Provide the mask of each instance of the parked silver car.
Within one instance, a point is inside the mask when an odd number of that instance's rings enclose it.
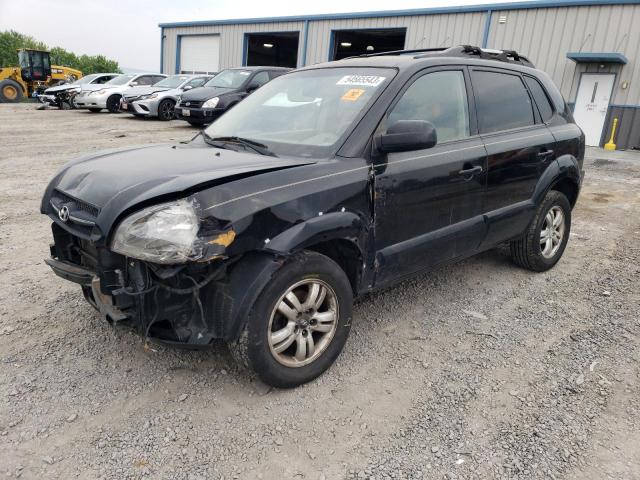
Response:
[[[75,96],[85,87],[91,85],[101,85],[121,75],[117,73],[94,73],[83,77],[73,82],[51,87],[45,90],[43,94],[37,96],[42,103],[47,103],[52,106],[56,106],[61,109],[66,108],[76,108],[75,103]]]
[[[172,75],[150,87],[145,87],[139,86],[133,87],[123,92],[120,108],[121,110],[140,117],[157,117],[161,120],[172,120],[174,117],[174,109],[179,95],[188,90],[202,86],[212,78],[212,75]]]
[[[83,108],[88,109],[92,112],[99,112],[106,108],[109,112],[118,113],[122,93],[132,87],[137,86],[150,86],[155,84],[167,77],[167,75],[154,73],[138,73],[136,74],[124,74],[111,80],[103,85],[90,85],[84,86],[82,90],[75,98],[75,104],[77,108]]]

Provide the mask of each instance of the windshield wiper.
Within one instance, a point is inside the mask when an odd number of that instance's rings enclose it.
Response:
[[[238,144],[250,149],[262,155],[272,156],[276,157],[276,154],[269,150],[268,146],[250,139],[245,138],[236,136],[228,136],[216,137],[212,138],[205,133],[204,136],[212,142],[221,143],[219,142],[225,143]]]

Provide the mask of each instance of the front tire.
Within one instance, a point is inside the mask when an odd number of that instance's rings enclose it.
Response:
[[[106,104],[107,110],[111,113],[119,113],[119,107],[121,96],[119,95],[112,95],[107,99]]]
[[[314,252],[304,251],[293,256],[279,269],[259,296],[250,311],[245,328],[238,340],[229,344],[231,352],[238,362],[256,373],[263,382],[278,388],[288,388],[295,387],[315,379],[330,367],[343,349],[350,331],[353,297],[351,285],[345,273],[334,261],[323,255]]]
[[[549,270],[560,260],[566,247],[570,233],[571,221],[571,206],[565,195],[558,191],[552,190],[547,193],[545,198],[537,210],[533,220],[522,237],[511,242],[510,248],[513,261],[521,267],[538,272]]]
[[[162,100],[158,106],[158,118],[163,121],[169,121],[175,119],[175,102],[170,99]]]
[[[98,108],[89,108],[89,111],[92,113],[98,113],[102,111],[102,109]]]

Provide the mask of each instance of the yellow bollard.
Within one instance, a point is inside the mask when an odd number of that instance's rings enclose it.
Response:
[[[613,123],[613,125],[611,135],[609,142],[604,145],[604,149],[607,150],[616,150],[616,145],[614,142],[615,135],[618,122],[618,118],[614,118]]]

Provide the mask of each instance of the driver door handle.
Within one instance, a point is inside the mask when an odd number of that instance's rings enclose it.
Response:
[[[482,173],[483,171],[483,167],[479,165],[478,165],[471,168],[461,170],[457,173],[461,176],[471,176]]]

